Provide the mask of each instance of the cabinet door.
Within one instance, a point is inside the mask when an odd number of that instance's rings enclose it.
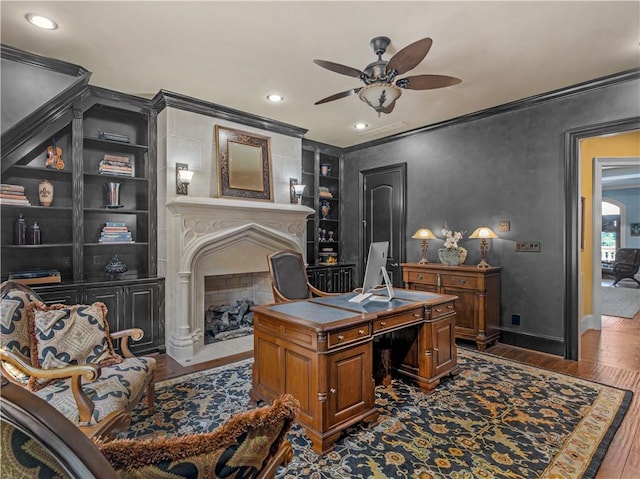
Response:
[[[477,292],[473,290],[451,287],[442,287],[441,293],[458,296],[455,306],[456,312],[456,317],[455,321],[456,331],[459,336],[475,340],[477,328],[477,323],[479,314],[478,307]]]
[[[372,343],[369,342],[360,346],[347,349],[327,356],[327,370],[328,374],[327,385],[329,389],[327,397],[328,415],[328,428],[336,425],[370,409],[374,407],[374,386],[372,374]]]
[[[432,376],[435,377],[448,372],[455,368],[457,361],[457,357],[455,343],[455,316],[450,316],[436,321],[431,324],[431,332],[433,344],[432,355],[432,368],[433,366]]]
[[[112,287],[104,286],[92,287],[85,288],[83,296],[83,301],[86,305],[95,302],[101,302],[105,304],[108,310],[107,319],[109,326],[111,332],[119,331],[125,328],[123,323],[124,303],[123,291],[122,286],[114,286]]]
[[[48,305],[55,304],[61,304],[72,305],[79,304],[79,300],[80,296],[78,289],[74,288],[66,289],[47,291],[42,291],[36,290],[37,294],[40,296],[44,303]]]
[[[141,284],[129,285],[124,288],[124,328],[141,328],[144,332],[144,337],[139,341],[130,343],[131,350],[138,353],[153,350],[157,345],[161,343],[159,318],[157,306],[158,302],[158,290],[157,286],[154,282],[153,284]]]

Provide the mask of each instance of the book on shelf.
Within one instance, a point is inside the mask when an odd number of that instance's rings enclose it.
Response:
[[[1,184],[0,187],[0,192],[5,193],[11,193],[24,194],[25,189],[23,185],[5,184]]]
[[[104,227],[102,229],[98,242],[101,243],[134,243],[132,235],[125,223],[121,222],[106,222]]]
[[[103,161],[108,162],[112,162],[125,164],[129,164],[131,162],[130,161],[129,157],[114,155],[105,154],[103,158]]]
[[[31,205],[28,199],[18,199],[0,198],[0,205],[10,205],[27,206],[31,206]]]
[[[105,225],[107,227],[126,227],[126,224],[123,222],[106,222]]]
[[[16,194],[3,193],[0,193],[0,198],[5,199],[12,199],[25,200],[28,198],[24,195]]]
[[[43,269],[41,270],[29,270],[10,272],[8,279],[19,283],[28,285],[32,284],[61,283],[61,275],[59,270],[53,269]]]

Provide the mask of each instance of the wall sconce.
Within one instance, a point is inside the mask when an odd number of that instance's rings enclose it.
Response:
[[[491,267],[486,261],[486,254],[489,248],[488,243],[486,240],[488,238],[499,238],[489,227],[485,226],[481,226],[474,231],[469,237],[471,239],[476,239],[480,238],[482,239],[480,247],[481,249],[481,262],[477,266],[478,268],[485,269]]]
[[[424,264],[428,263],[427,254],[428,245],[427,240],[430,239],[436,239],[436,238],[432,231],[426,228],[420,228],[411,238],[417,239],[421,239],[421,245],[422,257],[418,264]]]
[[[188,164],[176,163],[176,194],[183,195],[188,195],[188,186],[192,179],[194,171],[188,171]]]
[[[301,204],[302,196],[306,185],[298,184],[298,180],[294,178],[290,178],[290,199],[291,203],[297,204]]]

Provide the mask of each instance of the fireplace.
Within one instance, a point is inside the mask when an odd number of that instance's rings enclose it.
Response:
[[[205,278],[228,275],[263,275],[268,274],[266,255],[281,249],[291,249],[305,254],[306,242],[306,217],[314,211],[302,205],[273,203],[228,199],[193,197],[178,197],[168,202],[166,258],[159,258],[160,273],[164,275],[167,286],[165,313],[167,353],[178,361],[191,361],[205,346]],[[272,296],[267,297],[263,290],[261,300],[272,302]],[[264,290],[264,285],[255,287]],[[215,347],[215,343],[206,346]]]

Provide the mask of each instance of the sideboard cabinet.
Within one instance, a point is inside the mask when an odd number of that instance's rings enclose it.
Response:
[[[417,263],[402,263],[403,279],[406,288],[443,294],[455,295],[459,298],[456,302],[455,337],[476,342],[478,349],[482,351],[490,344],[498,340],[500,335],[500,305],[501,267],[493,267],[482,269],[468,265],[450,266],[438,263],[421,264]]]

